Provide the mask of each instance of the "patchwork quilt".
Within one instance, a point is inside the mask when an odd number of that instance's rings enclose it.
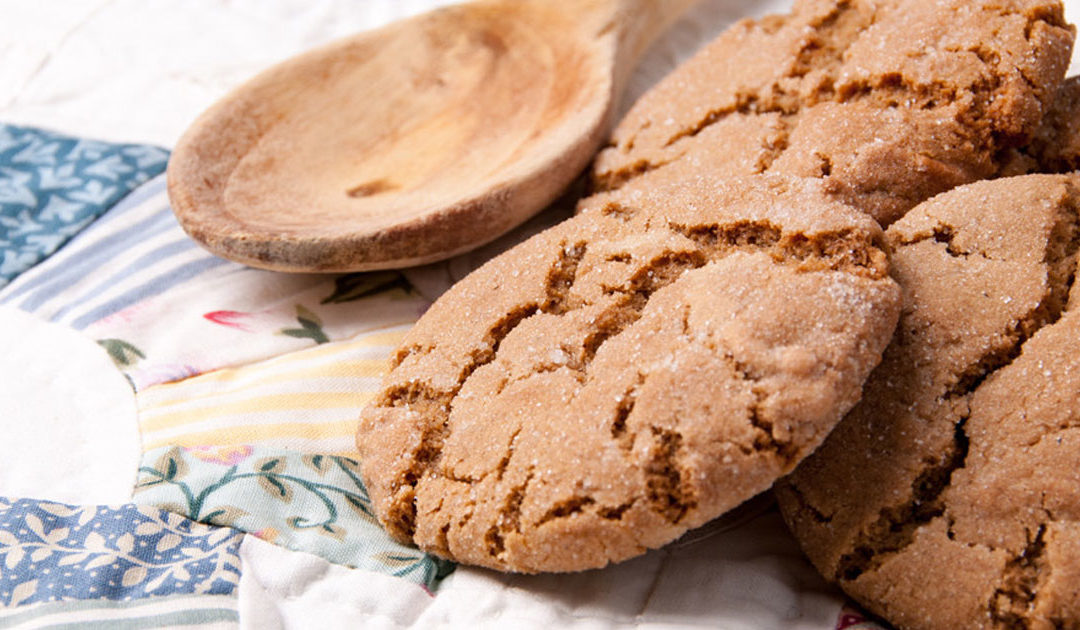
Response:
[[[765,498],[669,548],[620,567],[571,576],[509,576],[459,567],[391,540],[375,521],[352,445],[357,412],[375,392],[389,355],[406,331],[439,294],[501,248],[567,215],[569,208],[554,208],[503,241],[446,263],[399,271],[335,275],[290,275],[258,270],[212,256],[184,235],[170,210],[163,173],[169,152],[154,146],[93,141],[24,126],[0,125],[0,230],[5,274],[0,296],[5,343],[45,344],[45,350],[13,349],[4,360],[11,379],[24,367],[30,386],[88,378],[129,402],[45,420],[61,438],[42,435],[44,459],[93,456],[95,449],[78,443],[71,453],[57,450],[81,431],[90,442],[111,441],[113,456],[130,465],[115,485],[126,482],[126,501],[100,505],[75,488],[107,472],[93,471],[84,477],[75,461],[65,475],[26,482],[34,491],[0,496],[0,625],[39,627],[105,621],[137,627],[192,625],[307,627],[307,611],[325,596],[372,624],[396,627],[535,618],[512,602],[521,597],[548,616],[570,623],[642,622],[672,606],[677,619],[695,608],[676,606],[680,599],[710,599],[717,588],[775,615],[799,620],[811,610],[831,621],[842,614],[836,596],[813,579]],[[130,448],[117,449],[118,434],[99,434],[126,422]],[[764,528],[773,532],[748,549],[736,541]],[[476,606],[471,590],[490,590],[486,605]],[[765,597],[770,590],[789,601],[781,610]],[[38,422],[38,418],[6,416],[4,424]],[[797,567],[791,574],[768,566],[767,560]],[[357,588],[339,598],[318,591]],[[709,552],[733,556],[703,562]],[[37,354],[28,364],[16,364],[23,354]]]
[[[497,243],[446,262],[406,270],[336,275],[283,274],[250,268],[209,255],[183,233],[169,207],[164,176],[171,142],[205,103],[185,104],[184,80],[162,73],[177,107],[159,108],[166,130],[144,125],[125,139],[111,127],[76,121],[71,106],[101,87],[77,81],[85,51],[64,51],[72,35],[87,30],[124,37],[130,25],[101,25],[101,15],[150,11],[138,3],[118,2],[85,9],[64,37],[41,40],[47,54],[39,65],[32,38],[0,40],[0,58],[8,54],[27,81],[0,93],[0,483],[0,627],[163,627],[280,628],[357,627],[672,628],[693,627],[814,629],[879,628],[814,573],[791,540],[767,494],[663,549],[606,569],[566,575],[520,576],[454,565],[392,541],[375,521],[354,452],[353,435],[358,410],[374,395],[391,350],[437,296],[497,252],[568,215],[570,208],[554,207]],[[345,2],[164,3],[168,21],[234,19],[239,12],[273,18],[298,48],[438,3],[378,0],[350,12]],[[628,99],[735,18],[752,11],[783,10],[785,3],[716,2],[707,0],[649,54]],[[48,98],[21,100],[47,72],[61,72],[54,94],[71,94],[50,109]],[[30,28],[53,34],[42,10],[7,4]],[[229,86],[266,63],[260,57],[216,76]],[[132,104],[143,83],[113,84]],[[94,39],[106,51],[108,36]],[[20,124],[2,122],[9,112]]]

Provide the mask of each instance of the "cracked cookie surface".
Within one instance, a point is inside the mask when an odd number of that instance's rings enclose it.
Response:
[[[867,381],[863,398],[813,455],[776,487],[784,518],[817,568],[871,610],[901,628],[1075,628],[1080,626],[1080,436],[1080,310],[1074,281],[1080,244],[1080,175],[1030,175],[968,185],[935,198],[914,209],[885,233],[892,248],[892,273],[902,287],[903,305],[896,333],[880,365]]]
[[[1048,111],[1029,144],[1013,152],[1010,159],[1012,163],[1005,168],[1016,175],[1036,172],[1049,173],[1069,173],[1080,169],[1080,76],[1074,76],[1064,81],[1057,91]]]
[[[1063,77],[1070,57],[1073,33],[1057,0],[800,0],[789,14],[739,22],[657,85],[636,104],[616,129],[610,146],[599,154],[592,173],[597,190],[653,186],[657,180],[677,180],[697,172],[723,174],[779,173],[824,179],[827,191],[888,225],[923,200],[961,184],[1000,175],[1006,166],[1007,150],[1028,143]]]
[[[700,179],[637,194],[594,195],[577,216],[531,238],[468,276],[437,301],[407,336],[375,401],[362,412],[358,440],[364,475],[380,520],[395,537],[447,558],[500,569],[525,572],[582,570],[629,558],[666,543],[760,493],[811,451],[858,398],[865,377],[877,363],[898,317],[899,291],[888,274],[881,230],[872,219],[827,197],[818,181],[775,177],[722,181]]]

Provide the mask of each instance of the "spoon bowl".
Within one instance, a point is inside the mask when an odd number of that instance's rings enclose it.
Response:
[[[214,253],[249,265],[276,270],[344,272],[404,267],[446,258],[489,242],[527,219],[554,199],[587,164],[607,132],[613,108],[632,63],[650,40],[691,4],[691,0],[486,0],[437,10],[313,50],[268,69],[218,102],[197,119],[177,144],[168,169],[168,187],[174,211],[186,232]]]

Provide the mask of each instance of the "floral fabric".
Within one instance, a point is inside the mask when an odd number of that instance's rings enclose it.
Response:
[[[79,139],[38,129],[0,124],[0,286],[53,253],[64,243],[134,188],[165,169],[168,152],[150,145],[116,144]]]
[[[170,209],[164,177],[158,177],[141,187],[87,227],[63,249],[0,290],[0,303],[79,330],[102,345],[138,390],[227,367],[250,364],[281,355],[391,327],[411,324],[430,304],[400,272],[339,275],[284,274],[246,267],[214,256],[201,248],[184,233]]]
[[[452,566],[410,547],[397,544],[381,529],[373,514],[368,495],[359,474],[359,462],[346,456],[303,454],[243,446],[185,448],[168,447],[147,452],[144,466],[140,467],[135,499],[138,503],[163,508],[195,520],[232,527],[286,547],[316,554],[336,563],[390,574],[433,588]]]
[[[866,613],[852,605],[848,604],[841,609],[835,630],[885,630],[884,627],[877,623]]]
[[[25,499],[0,499],[0,607],[50,601],[95,599],[126,600],[149,596],[179,594],[232,594],[239,580],[240,568],[238,553],[241,534],[231,529],[198,524],[175,513],[144,506],[76,506]]]
[[[433,588],[451,566],[391,540],[372,517],[353,459],[356,414],[377,389],[390,353],[430,301],[404,274],[394,271],[336,275],[281,274],[249,268],[211,255],[188,238],[172,215],[163,175],[147,182],[88,224],[62,249],[0,290],[0,307],[12,307],[53,323],[69,326],[95,341],[135,389],[144,454],[134,501],[141,509],[157,509],[257,536],[281,546],[317,555],[338,564],[381,572]],[[433,269],[418,274],[429,284],[448,284],[449,277]],[[252,469],[270,458],[283,468]]]
[[[0,288],[0,308],[72,329],[97,344],[104,369],[117,369],[131,385],[132,404],[121,411],[140,432],[141,450],[132,442],[130,462],[142,451],[131,505],[81,506],[25,498],[0,501],[0,626],[39,627],[96,624],[101,627],[237,626],[246,610],[249,627],[272,627],[293,619],[296,627],[350,625],[476,626],[465,620],[501,618],[500,611],[517,610],[541,627],[562,627],[554,613],[578,620],[582,602],[559,601],[560,594],[582,593],[612,610],[637,610],[629,601],[655,602],[653,619],[667,620],[664,610],[684,610],[682,595],[698,591],[671,586],[675,578],[662,576],[668,557],[679,584],[711,584],[706,602],[749,601],[760,608],[791,590],[767,571],[757,576],[737,561],[703,557],[699,550],[661,551],[604,572],[530,578],[466,569],[443,581],[454,566],[391,540],[375,519],[354,458],[353,438],[358,411],[377,391],[391,353],[431,301],[474,268],[524,236],[568,215],[569,210],[542,215],[503,239],[450,261],[407,270],[337,275],[283,274],[253,269],[209,255],[182,232],[169,206],[164,177],[160,176],[56,228],[61,237],[34,238],[29,223],[5,223],[6,227],[55,248]],[[64,213],[48,187],[78,170],[45,170],[45,155],[62,155],[66,145],[48,139],[26,153],[0,151],[0,197],[26,198],[22,184],[58,216]],[[91,171],[86,184],[101,194],[108,180],[152,172],[154,152],[131,149]],[[836,618],[834,599],[809,597],[796,603],[831,625]],[[42,167],[32,181],[15,177],[13,163],[25,158]],[[714,551],[753,547],[736,536],[731,544],[716,544]],[[794,548],[761,553],[776,558],[796,555]],[[739,581],[716,573],[739,565]],[[99,145],[74,141],[84,155]],[[124,171],[125,158],[135,159],[135,171]],[[720,607],[703,618],[724,619]],[[102,428],[101,418],[77,418]]]

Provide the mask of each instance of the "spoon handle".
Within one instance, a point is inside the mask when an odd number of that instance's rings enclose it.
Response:
[[[612,50],[611,68],[616,95],[620,93],[640,57],[654,40],[676,21],[679,17],[700,0],[558,0],[558,10],[566,16],[570,16],[584,35]],[[553,0],[529,0],[541,3],[551,3]]]

